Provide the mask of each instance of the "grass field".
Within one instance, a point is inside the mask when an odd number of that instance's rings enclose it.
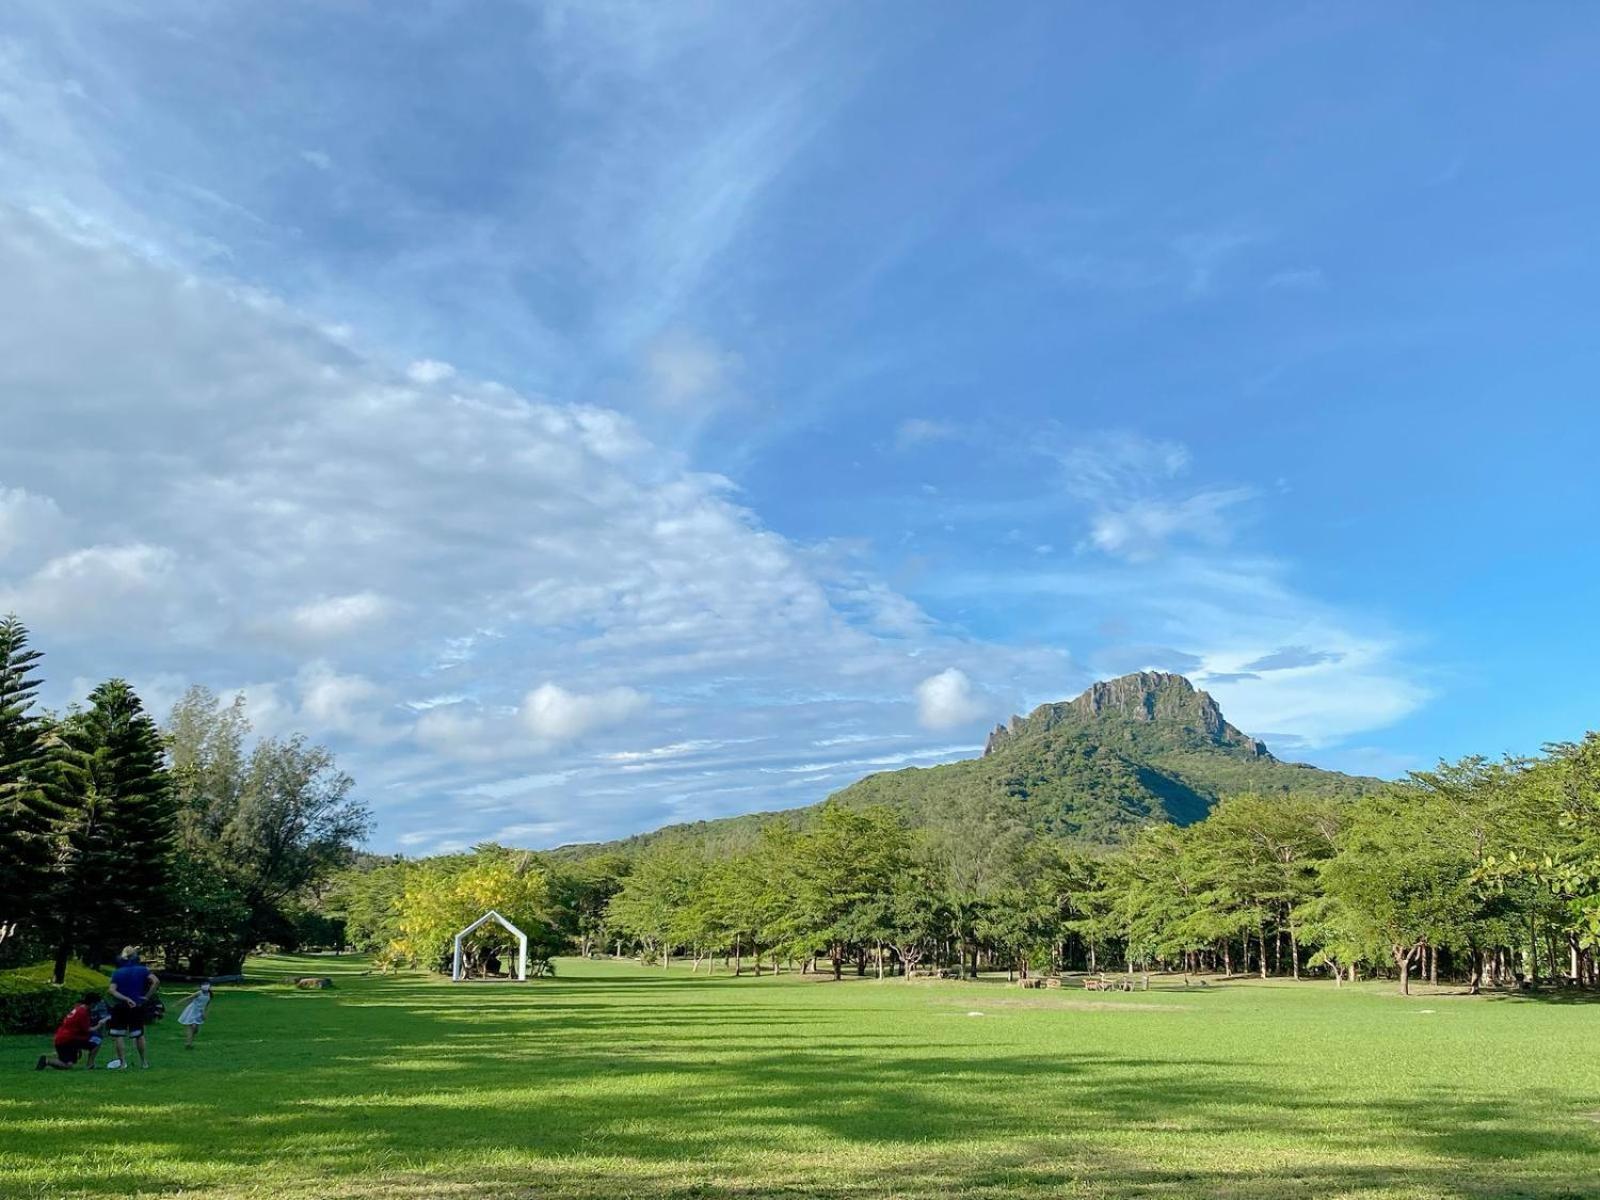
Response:
[[[1379,987],[1245,983],[1120,995],[1022,991],[997,984],[715,979],[607,963],[561,962],[559,978],[515,986],[362,976],[359,959],[253,962],[256,985],[222,989],[196,1051],[184,1053],[175,1019],[155,1027],[152,1071],[32,1073],[43,1038],[0,1038],[0,1191],[6,1196],[136,1196],[198,1191],[222,1197],[616,1196],[912,1196],[1407,1197],[1600,1197],[1600,1005],[1443,994],[1402,999]],[[298,992],[277,982],[292,971],[333,975],[334,991]]]

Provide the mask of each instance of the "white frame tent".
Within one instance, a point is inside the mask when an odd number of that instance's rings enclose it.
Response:
[[[518,940],[517,979],[525,982],[527,978],[527,936],[498,912],[491,909],[456,935],[454,940],[452,982],[461,982],[464,978],[463,943],[468,936],[489,921],[496,921]]]

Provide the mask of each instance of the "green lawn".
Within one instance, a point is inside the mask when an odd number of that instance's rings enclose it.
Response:
[[[1444,995],[1400,999],[1383,988],[1253,983],[1119,995],[1023,991],[998,984],[716,979],[604,963],[562,962],[557,980],[455,986],[425,977],[367,978],[358,959],[257,961],[258,985],[222,989],[196,1051],[184,1053],[174,1015],[155,1029],[151,1072],[31,1073],[42,1038],[0,1038],[0,1195],[9,1196],[132,1196],[202,1189],[211,1195],[293,1197],[772,1195],[928,1196],[1403,1197],[1600,1196],[1600,1005]],[[299,993],[276,981],[292,970],[334,975],[336,990]]]

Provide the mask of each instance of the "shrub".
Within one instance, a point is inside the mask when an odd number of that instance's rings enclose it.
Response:
[[[85,990],[103,990],[108,984],[107,976],[77,964],[69,964],[65,984],[58,986],[51,982],[52,964],[45,962],[10,971],[0,972],[0,1033],[47,1033],[53,1031]]]
[[[20,1034],[49,1032],[54,1030],[71,1005],[67,992],[53,985],[44,985],[24,990],[0,990],[0,1033]]]

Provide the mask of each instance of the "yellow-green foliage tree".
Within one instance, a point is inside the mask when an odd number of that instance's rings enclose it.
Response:
[[[528,934],[530,960],[545,959],[561,944],[549,873],[535,854],[486,845],[469,854],[445,856],[407,865],[399,906],[399,935],[391,945],[391,957],[440,971],[448,968],[455,934],[493,908]],[[495,951],[502,959],[514,953],[514,940],[495,923],[484,926],[473,942],[480,952]]]

